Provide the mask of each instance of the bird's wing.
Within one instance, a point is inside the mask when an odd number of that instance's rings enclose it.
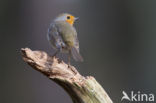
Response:
[[[55,25],[56,24],[51,24],[48,30],[48,36],[47,36],[49,41],[53,44],[51,45],[53,45],[58,49],[63,48],[61,47],[65,47],[65,45],[63,41],[61,35],[60,37],[59,31]]]

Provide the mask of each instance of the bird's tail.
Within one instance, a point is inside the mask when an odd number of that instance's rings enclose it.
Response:
[[[83,59],[78,50],[74,47],[72,47],[71,52],[71,54],[74,60],[77,61],[83,62]]]

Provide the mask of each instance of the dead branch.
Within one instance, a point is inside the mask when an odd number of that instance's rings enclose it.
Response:
[[[73,66],[69,67],[68,66],[67,64],[57,58],[53,58],[46,53],[42,51],[33,51],[28,48],[24,48],[26,49],[21,49],[22,55],[23,58],[25,62],[29,64],[31,67],[47,76],[47,77],[55,82],[63,88],[64,88],[67,93],[69,94],[73,101],[73,103],[113,103],[109,96],[108,95],[102,87],[94,78],[95,77],[89,76],[85,77],[80,75],[78,71]]]

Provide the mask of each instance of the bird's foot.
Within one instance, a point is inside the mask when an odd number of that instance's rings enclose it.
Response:
[[[73,68],[73,67],[69,62],[68,64],[68,68]]]
[[[73,67],[69,64],[68,63],[68,68],[72,68]]]
[[[55,57],[57,56],[52,56],[52,59],[55,59],[56,58],[57,59],[58,63],[62,63],[64,61],[59,58],[57,58]]]
[[[51,56],[51,57],[53,61],[56,57],[57,56]]]
[[[72,70],[74,72],[75,76],[78,72],[74,67],[69,64],[68,63],[68,68]]]
[[[58,58],[58,63],[62,63],[64,61],[62,59]]]

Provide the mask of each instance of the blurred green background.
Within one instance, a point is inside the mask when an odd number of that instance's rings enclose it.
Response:
[[[75,24],[80,42],[80,51],[85,61],[82,63],[77,63],[72,60],[72,64],[77,67],[78,71],[84,76],[91,75],[95,77],[105,89],[115,103],[119,103],[121,99],[123,89],[128,93],[131,91],[139,91],[142,93],[152,93],[156,94],[156,18],[156,0],[1,0],[0,3],[0,65],[0,103],[72,103],[71,99],[63,89],[40,73],[34,70],[24,62],[21,57],[20,50],[21,48],[28,47],[34,50],[43,50],[53,55],[54,51],[49,44],[46,37],[47,30],[51,21],[59,14],[65,12],[70,13],[80,18]],[[59,54],[59,57],[66,61],[66,55]]]

